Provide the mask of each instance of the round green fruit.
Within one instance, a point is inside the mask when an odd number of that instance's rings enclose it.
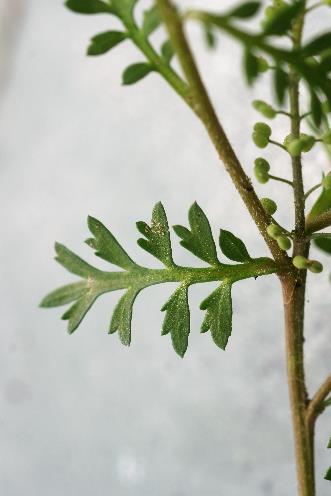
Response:
[[[302,152],[309,152],[313,147],[316,141],[315,137],[310,135],[305,134],[301,134],[300,136],[300,140],[302,148]]]
[[[257,58],[258,64],[258,70],[261,74],[262,73],[266,72],[269,68],[269,64],[267,60],[263,57],[261,56]]]
[[[313,273],[321,273],[323,270],[323,266],[320,262],[313,260],[314,261],[310,261],[309,264],[308,269]]]
[[[262,198],[261,201],[262,205],[264,209],[267,214],[272,216],[277,210],[277,205],[272,199],[268,198]]]
[[[256,158],[254,163],[255,165],[255,169],[256,169],[261,172],[265,172],[266,173],[270,171],[270,165],[268,161],[262,157],[257,157],[259,158]]]
[[[264,148],[268,146],[269,140],[268,136],[265,135],[258,132],[253,132],[252,137],[253,140],[256,146],[260,148]]]
[[[254,131],[257,133],[264,135],[268,138],[271,136],[272,131],[269,125],[265,123],[261,122],[257,122],[254,126]]]
[[[309,262],[304,256],[298,255],[293,258],[293,264],[297,269],[302,270],[306,269],[308,267],[309,263]]]
[[[274,224],[270,224],[267,228],[267,232],[270,237],[274,239],[278,238],[282,233],[283,232],[281,228],[278,225]]]
[[[286,147],[288,151],[292,157],[299,157],[302,151],[302,143],[300,139],[294,139]]]
[[[288,237],[284,235],[281,235],[276,238],[279,248],[280,248],[285,251],[289,250],[290,249],[292,245],[291,241]]]

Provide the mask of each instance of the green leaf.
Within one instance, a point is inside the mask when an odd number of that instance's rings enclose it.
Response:
[[[326,190],[324,187],[320,195],[313,206],[309,214],[309,220],[311,220],[317,216],[318,215],[327,211],[331,209],[331,189]]]
[[[312,118],[315,125],[319,128],[321,124],[323,115],[323,111],[321,102],[317,94],[313,91],[311,91],[310,109],[312,114]]]
[[[138,266],[129,256],[109,230],[99,221],[89,215],[88,220],[88,226],[91,232],[94,236],[94,238],[89,238],[86,242],[90,247],[94,249],[97,256],[105,260],[126,270],[130,270]]]
[[[278,65],[276,65],[276,67],[274,71],[274,85],[276,98],[279,104],[281,105],[284,103],[287,89],[289,84],[288,76],[286,72]]]
[[[116,46],[120,43],[127,38],[127,34],[123,32],[117,31],[108,31],[99,34],[93,37],[89,46],[87,50],[87,54],[91,56],[96,56],[101,55],[107,52]]]
[[[183,357],[188,347],[188,338],[190,331],[190,313],[188,301],[188,287],[185,285],[181,285],[172,295],[160,311],[166,311],[166,313],[163,325],[162,335],[171,334],[173,347],[179,356]]]
[[[235,7],[225,15],[228,17],[240,18],[244,19],[252,17],[256,14],[257,14],[261,6],[261,2],[257,1],[253,1],[249,2],[245,2]]]
[[[139,232],[144,235],[146,239],[142,238],[138,239],[138,245],[158,259],[166,266],[170,267],[175,266],[172,257],[171,243],[168,223],[166,214],[163,206],[161,202],[158,202],[154,207],[152,215],[151,227],[146,223],[141,221],[136,223]]]
[[[127,20],[132,21],[133,14],[134,8],[138,1],[139,0],[111,0],[112,6],[113,8],[121,18]]]
[[[276,12],[264,23],[264,28],[263,33],[265,36],[276,35],[283,35],[287,33],[296,17],[302,12],[305,7],[305,2],[302,0],[300,0],[290,4],[285,4],[278,8]]]
[[[243,241],[228,231],[221,229],[220,231],[219,244],[222,251],[225,256],[231,260],[239,262],[246,262],[252,260]]]
[[[251,85],[258,76],[259,74],[259,64],[258,59],[253,53],[250,48],[245,48],[244,50],[243,63],[243,67],[246,78],[248,84]]]
[[[151,72],[155,70],[153,66],[148,63],[143,62],[141,63],[136,63],[131,65],[126,68],[124,72],[122,77],[122,81],[123,85],[131,85],[141,80],[145,77]]]
[[[330,449],[331,449],[331,438],[330,436],[329,442],[327,448]]]
[[[308,43],[306,45],[302,47],[302,52],[305,57],[309,57],[317,55],[320,55],[322,51],[329,49],[331,45],[331,32],[327,32],[319,36]]]
[[[96,276],[102,272],[91,266],[60,243],[55,243],[55,250],[57,255],[54,259],[58,262],[70,272],[81,277],[86,278]]]
[[[75,13],[88,14],[108,13],[113,14],[115,13],[113,8],[106,3],[100,0],[67,0],[65,3],[66,7]]]
[[[140,289],[130,288],[121,298],[115,308],[111,321],[109,330],[109,334],[116,333],[114,332],[118,331],[120,340],[124,346],[129,346],[131,342],[131,329],[132,315],[133,305],[136,298],[140,291]]]
[[[314,240],[314,244],[321,250],[325,252],[330,255],[331,255],[331,237],[329,237],[325,236],[325,237],[320,236]]]
[[[215,48],[217,44],[217,39],[215,34],[214,29],[212,24],[208,22],[204,22],[206,23],[202,23],[203,32],[207,47],[211,49]]]
[[[148,37],[161,25],[161,18],[158,7],[155,5],[149,9],[144,11],[142,31],[145,36]]]
[[[78,299],[86,293],[88,289],[86,281],[80,281],[59,288],[49,294],[44,298],[40,304],[40,307],[45,308],[49,308],[61,306],[72,302]]]
[[[174,50],[170,40],[167,40],[162,44],[161,49],[161,55],[165,63],[169,65],[174,55]]]
[[[225,350],[227,343],[232,331],[232,304],[231,291],[232,283],[228,281],[224,281],[219,288],[218,288],[201,303],[200,309],[208,311],[207,312],[200,331],[205,332],[211,330],[212,337],[216,345]]]
[[[329,468],[325,475],[324,479],[330,481],[331,481],[331,467],[329,467]]]
[[[89,291],[84,294],[83,296],[78,299],[74,305],[69,308],[69,310],[64,313],[62,317],[63,320],[68,320],[68,333],[71,334],[76,330],[88,311],[91,307],[99,295],[99,294],[95,292]]]
[[[197,203],[195,202],[191,207],[189,211],[189,222],[191,229],[191,231],[184,227],[179,225],[173,226],[174,231],[182,240],[180,244],[199,258],[203,260],[211,265],[216,266],[220,265],[217,255],[215,244],[208,219]]]

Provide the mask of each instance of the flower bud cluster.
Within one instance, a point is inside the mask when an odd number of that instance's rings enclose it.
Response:
[[[277,241],[279,248],[285,251],[289,250],[291,248],[292,244],[291,240],[285,233],[284,235],[284,231],[279,225],[271,223],[267,228],[267,232],[269,236]]]

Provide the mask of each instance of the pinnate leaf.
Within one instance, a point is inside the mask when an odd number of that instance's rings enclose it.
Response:
[[[105,2],[100,0],[66,0],[65,4],[67,8],[74,12],[84,14],[90,14],[107,13],[114,14],[115,12],[111,6]]]
[[[138,230],[146,239],[142,238],[138,239],[138,245],[158,259],[166,266],[173,266],[174,264],[172,257],[172,253],[169,229],[167,218],[164,208],[161,202],[158,202],[153,209],[151,225],[150,226],[144,222],[140,221],[136,223]]]
[[[119,31],[108,31],[99,34],[93,37],[87,51],[87,55],[94,56],[101,55],[107,52],[116,46],[127,38],[127,34],[123,32]]]
[[[210,264],[216,266],[220,264],[217,255],[216,248],[209,222],[203,211],[195,201],[189,211],[189,222],[191,230],[179,225],[175,225],[173,228],[176,233],[181,239],[180,244],[199,258]]]
[[[140,63],[136,63],[131,65],[127,67],[123,73],[122,80],[123,85],[131,85],[141,80],[156,69],[149,63],[142,62]]]
[[[181,285],[172,295],[161,310],[166,312],[163,324],[162,336],[170,333],[174,350],[176,351],[179,356],[183,357],[187,349],[188,343],[188,338],[190,331],[190,313],[188,299],[188,287],[185,285]]]
[[[114,333],[118,331],[120,340],[125,346],[129,346],[131,342],[131,329],[132,315],[133,305],[136,298],[140,291],[140,289],[130,288],[121,298],[115,308],[111,321],[109,331],[110,334]]]
[[[225,351],[225,349],[232,331],[232,302],[231,291],[232,283],[228,281],[224,281],[219,288],[218,288],[201,303],[200,308],[202,310],[206,310],[206,315],[201,327],[201,331],[204,332],[211,331],[212,337],[216,345]]]
[[[86,242],[90,247],[94,249],[97,256],[105,260],[126,270],[132,269],[136,267],[136,263],[132,260],[113,235],[102,223],[89,215],[88,220],[88,226],[91,232],[94,236],[94,238],[89,238]]]
[[[220,231],[219,244],[222,251],[225,256],[231,260],[239,262],[246,262],[252,260],[243,241],[228,231],[221,229]]]

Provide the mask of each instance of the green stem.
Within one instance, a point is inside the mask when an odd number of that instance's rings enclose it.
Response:
[[[269,217],[265,212],[261,203],[252,185],[230,143],[216,114],[206,89],[203,83],[192,53],[183,30],[182,23],[175,8],[170,0],[155,0],[159,8],[171,41],[177,55],[187,81],[188,81],[192,94],[192,107],[204,125],[217,152],[254,221],[259,229],[275,259],[284,263],[289,260],[287,256],[278,246],[277,243],[268,236],[267,229],[269,222]]]
[[[292,188],[293,186],[293,182],[284,178],[278,177],[279,176],[270,175],[269,173],[269,179],[270,179],[284,183],[285,183],[291,186]]]
[[[307,200],[307,199],[310,195],[311,194],[322,186],[322,183],[318,183],[307,191],[304,196],[305,200]]]

